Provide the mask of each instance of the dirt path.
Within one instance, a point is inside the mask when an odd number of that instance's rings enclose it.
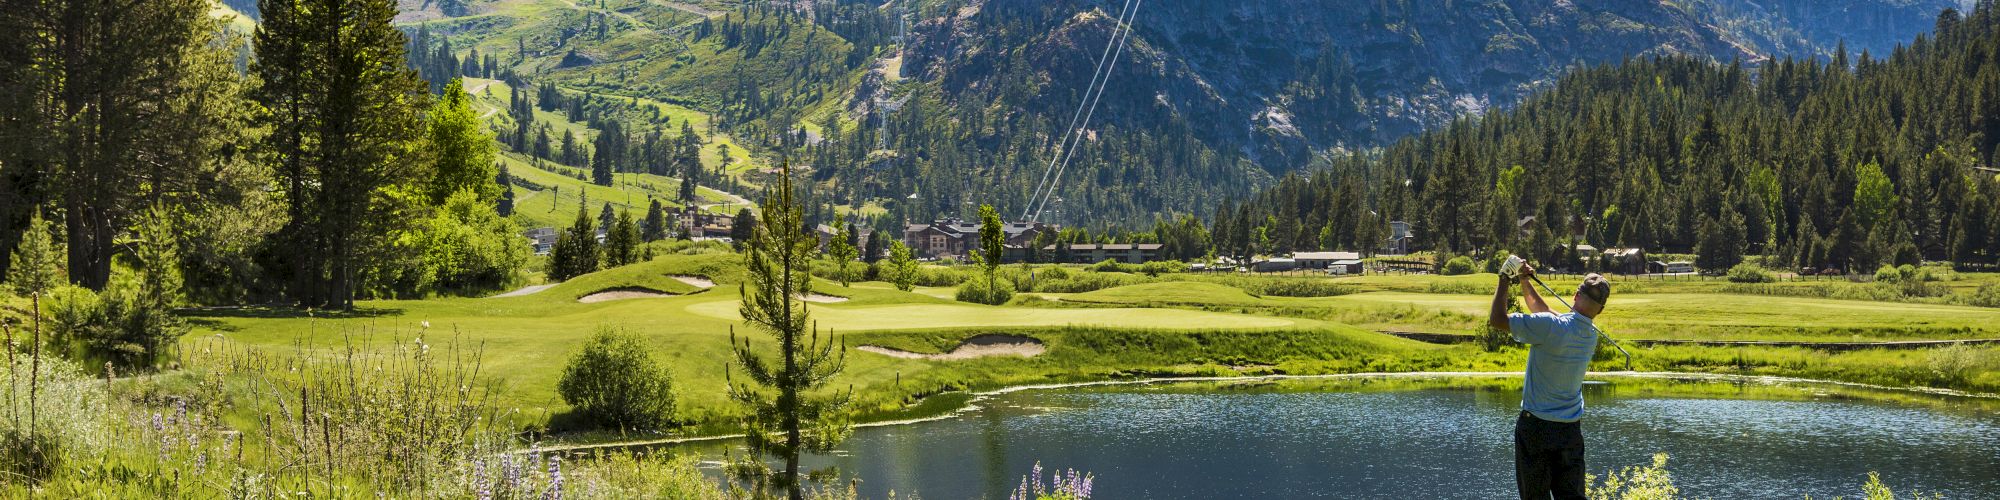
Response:
[[[556,284],[538,285],[526,286],[516,290],[492,296],[488,298],[495,298],[514,297],[530,295],[543,291],[556,286]]]
[[[1034,357],[1044,353],[1047,349],[1041,341],[1032,338],[1019,336],[990,334],[976,336],[965,341],[947,353],[937,354],[920,353],[885,347],[868,345],[858,346],[859,350],[905,359],[950,360],[957,360],[996,356]]]

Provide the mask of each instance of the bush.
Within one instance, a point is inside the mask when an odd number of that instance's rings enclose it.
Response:
[[[20,406],[0,420],[0,470],[10,475],[37,481],[44,479],[61,467],[65,458],[84,458],[96,455],[110,446],[106,439],[111,433],[111,399],[102,389],[102,382],[91,379],[66,361],[45,356],[39,362],[38,375],[31,377],[29,372],[36,369],[36,363],[26,355],[0,361],[8,371],[6,384],[0,384],[0,395]],[[34,388],[33,422],[29,413],[31,382]]]
[[[1960,386],[1970,381],[1974,375],[1983,372],[1991,362],[1991,351],[1965,344],[1958,344],[1933,350],[1929,355],[1927,362],[1938,384],[1942,386]]]
[[[1732,267],[1727,274],[1728,281],[1736,283],[1768,283],[1776,280],[1770,273],[1755,265],[1745,262]]]
[[[1486,259],[1483,268],[1484,272],[1497,274],[1501,266],[1511,254],[1505,250],[1495,252],[1493,255]]]
[[[1111,272],[1132,273],[1138,271],[1138,266],[1121,263],[1113,259],[1106,259],[1090,266],[1090,270],[1096,272]]]
[[[953,268],[936,266],[920,266],[913,280],[913,285],[932,287],[955,286],[968,281],[969,273]]]
[[[600,426],[621,429],[660,429],[671,425],[675,405],[670,374],[656,363],[643,343],[633,336],[614,329],[603,328],[569,361],[558,384],[559,393],[581,418]]]
[[[1166,273],[1175,273],[1184,272],[1189,268],[1186,264],[1180,261],[1174,260],[1168,261],[1149,261],[1139,266],[1139,272],[1147,275],[1156,277],[1161,274]]]
[[[1673,483],[1672,475],[1665,467],[1669,456],[1664,453],[1654,454],[1651,466],[1631,466],[1615,472],[1605,478],[1601,485],[1597,484],[1595,475],[1586,476],[1587,496],[1592,499],[1615,500],[1667,500],[1680,498],[1678,489]]]
[[[997,279],[990,281],[984,278],[976,278],[965,281],[958,290],[955,297],[957,301],[993,305],[1005,304],[1013,298],[1013,285],[1004,279]]]
[[[461,190],[440,207],[432,218],[422,224],[416,236],[428,277],[428,289],[403,291],[407,295],[420,296],[433,292],[455,293],[473,295],[507,288],[521,281],[520,272],[529,258],[529,249],[513,222],[497,214],[491,204],[481,202],[471,190]]]
[[[115,273],[103,293],[97,293],[81,287],[66,286],[57,290],[51,297],[49,327],[55,339],[52,343],[69,349],[79,358],[92,361],[108,361],[122,368],[147,368],[156,365],[191,327],[174,313],[172,304],[157,296],[149,296],[144,290],[143,278],[122,270]]]
[[[1981,307],[2000,307],[2000,285],[1988,283],[1980,286],[1977,291],[1967,294],[1962,294],[1954,298],[1954,302]]]
[[[1901,281],[1902,276],[1899,269],[1893,266],[1888,265],[1884,265],[1875,272],[1874,277],[1875,281],[1881,283],[1895,283]]]
[[[1470,257],[1464,256],[1457,256],[1447,261],[1441,270],[1441,274],[1447,276],[1466,275],[1475,273],[1477,268],[1474,262]]]

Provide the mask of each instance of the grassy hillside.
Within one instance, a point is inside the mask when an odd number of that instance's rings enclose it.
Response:
[[[617,210],[631,210],[636,218],[643,217],[652,199],[659,199],[665,206],[682,207],[676,200],[681,179],[645,173],[618,173],[613,186],[599,186],[588,181],[589,173],[586,169],[536,161],[521,153],[507,152],[503,150],[500,160],[520,182],[515,187],[515,219],[525,227],[563,227],[574,221],[575,212],[587,196],[590,216],[595,217],[607,201]],[[473,98],[475,110],[496,130],[510,130],[515,126],[506,110],[511,106],[512,88],[499,80],[471,78],[464,83]],[[598,132],[584,124],[571,121],[562,114],[535,109],[536,122],[549,125],[555,136],[566,130],[576,134],[580,142],[588,143]],[[720,166],[719,151],[727,146],[740,170],[752,165],[747,152],[727,137],[713,136],[704,147],[704,162]],[[697,189],[697,205],[712,206],[712,211],[732,212],[745,204],[725,193],[704,186]],[[699,128],[707,116],[695,111],[654,101],[642,100],[641,105],[659,107],[664,115],[676,123],[693,120]]]

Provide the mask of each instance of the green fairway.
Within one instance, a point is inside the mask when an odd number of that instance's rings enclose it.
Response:
[[[1615,335],[1632,338],[1671,339],[1781,340],[1852,341],[1981,338],[2000,337],[2000,309],[1934,304],[1892,303],[1826,299],[1740,295],[1713,293],[1615,294],[1598,324]],[[1483,317],[1491,303],[1489,296],[1395,292],[1373,292],[1323,299],[1337,304],[1406,305]],[[1552,298],[1546,298],[1553,309],[1567,311]]]
[[[1042,309],[954,304],[935,304],[843,307],[836,303],[812,307],[813,316],[822,328],[850,331],[894,330],[944,328],[993,328],[1082,326],[1116,328],[1222,330],[1234,329],[1296,327],[1309,322],[1302,320],[1181,310],[1131,309]],[[686,310],[696,315],[738,322],[738,301],[726,300],[689,305]]]

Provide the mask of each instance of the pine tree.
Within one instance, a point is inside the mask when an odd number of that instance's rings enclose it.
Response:
[[[1744,220],[1733,208],[1724,207],[1720,218],[1705,218],[1701,228],[1697,248],[1696,266],[1705,274],[1721,274],[1742,261],[1742,254],[1744,247]]]
[[[607,268],[631,264],[639,261],[639,248],[642,242],[640,238],[639,230],[628,210],[620,211],[614,223],[608,230],[603,253]]]
[[[293,265],[291,295],[301,305],[351,309],[357,288],[356,277],[380,253],[369,251],[411,217],[397,217],[395,199],[385,197],[385,187],[429,176],[421,174],[414,140],[422,136],[422,124],[414,106],[423,99],[425,87],[413,72],[403,69],[405,36],[391,24],[398,8],[391,0],[260,0],[259,9],[264,18],[254,39],[258,57],[251,67],[263,84],[254,94],[271,116],[269,143],[291,218],[281,235]]]
[[[752,209],[746,207],[739,210],[734,218],[730,234],[733,246],[740,250],[754,237],[758,222],[756,214]]]
[[[669,223],[666,219],[665,211],[662,203],[656,199],[652,199],[645,218],[641,225],[642,240],[647,241],[657,241],[666,239],[666,233]]]
[[[743,299],[740,312],[746,324],[774,338],[779,359],[771,362],[745,338],[739,343],[732,327],[730,336],[736,359],[728,373],[744,372],[747,381],[728,380],[729,396],[748,411],[744,424],[747,446],[755,453],[776,457],[784,462],[784,468],[770,481],[772,487],[786,489],[793,500],[802,500],[805,487],[800,468],[801,454],[829,451],[852,431],[846,412],[852,392],[828,394],[820,390],[845,367],[845,345],[837,345],[830,335],[823,340],[812,323],[803,297],[811,293],[812,276],[809,269],[818,239],[805,231],[803,209],[796,199],[789,163],[781,163],[779,179],[762,205],[762,222],[745,246],[746,282],[740,286]]]
[[[0,79],[5,95],[0,101],[0,197],[0,241],[11,242],[32,211],[44,206],[60,207],[65,228],[68,278],[97,291],[108,285],[118,237],[135,214],[156,201],[197,184],[217,149],[209,146],[219,137],[242,133],[216,114],[234,106],[237,74],[212,67],[229,59],[215,56],[214,44],[229,43],[206,16],[208,3],[201,0],[134,0],[118,2],[11,2],[0,7]]]
[[[579,209],[577,217],[573,225],[559,234],[550,257],[548,274],[552,279],[560,281],[597,271],[599,255],[595,229],[585,210]]]

